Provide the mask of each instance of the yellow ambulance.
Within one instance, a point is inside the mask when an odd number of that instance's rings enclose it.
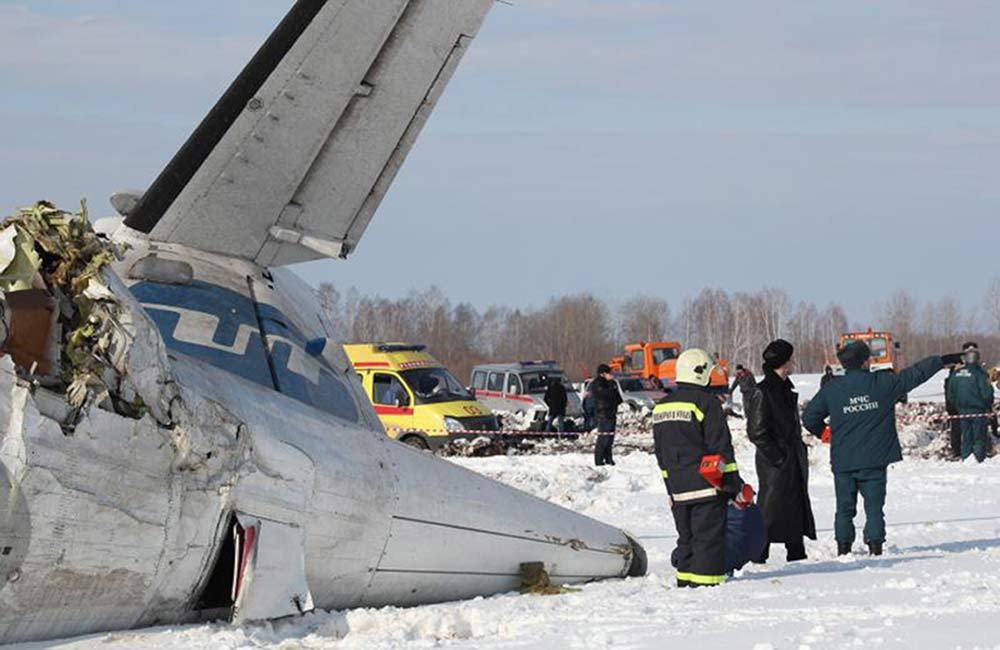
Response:
[[[475,438],[475,431],[494,431],[498,429],[495,416],[478,402],[444,366],[426,351],[426,346],[401,343],[367,343],[344,345],[345,350],[388,434],[393,438],[422,449],[436,449],[448,442],[460,438]]]

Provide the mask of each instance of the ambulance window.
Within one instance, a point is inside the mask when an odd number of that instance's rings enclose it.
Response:
[[[481,371],[476,371],[473,376],[473,380],[472,385],[474,389],[481,390],[486,388],[486,373]]]
[[[406,389],[398,378],[392,375],[384,374],[376,374],[373,379],[373,403],[380,405],[399,407],[408,407],[410,404],[410,398]]]
[[[487,388],[488,390],[493,391],[502,392],[503,388],[504,373],[491,372],[488,377]]]
[[[523,387],[519,376],[510,372],[508,375],[507,388],[507,394],[523,394]]]

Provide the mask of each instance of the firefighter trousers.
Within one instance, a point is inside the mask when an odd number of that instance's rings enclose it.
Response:
[[[887,468],[881,467],[834,473],[834,482],[836,499],[835,538],[838,543],[851,544],[855,541],[855,533],[854,519],[857,513],[857,500],[859,493],[863,497],[866,520],[864,531],[864,539],[865,543],[884,542],[886,536],[884,510],[887,488]]]
[[[978,462],[983,462],[987,456],[989,443],[988,422],[986,418],[975,417],[977,418],[964,418],[959,420],[961,428],[961,456],[963,460],[973,454]]]
[[[676,503],[671,507],[678,535],[677,550],[677,581],[679,586],[709,586],[722,584],[726,579],[726,517],[727,507],[726,498],[720,495],[711,501],[691,504]]]

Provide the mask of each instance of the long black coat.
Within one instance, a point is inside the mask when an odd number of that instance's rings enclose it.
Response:
[[[772,371],[766,371],[764,380],[745,395],[748,437],[756,447],[756,468],[760,484],[758,501],[767,523],[769,543],[800,543],[805,536],[816,540],[815,524],[808,493],[808,476],[809,470],[807,449],[803,441],[798,406],[798,396],[791,381],[780,377]]]

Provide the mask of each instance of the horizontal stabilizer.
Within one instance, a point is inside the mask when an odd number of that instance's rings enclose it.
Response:
[[[354,249],[494,0],[298,0],[281,24],[130,213],[125,224],[159,239],[274,266],[347,254]]]

